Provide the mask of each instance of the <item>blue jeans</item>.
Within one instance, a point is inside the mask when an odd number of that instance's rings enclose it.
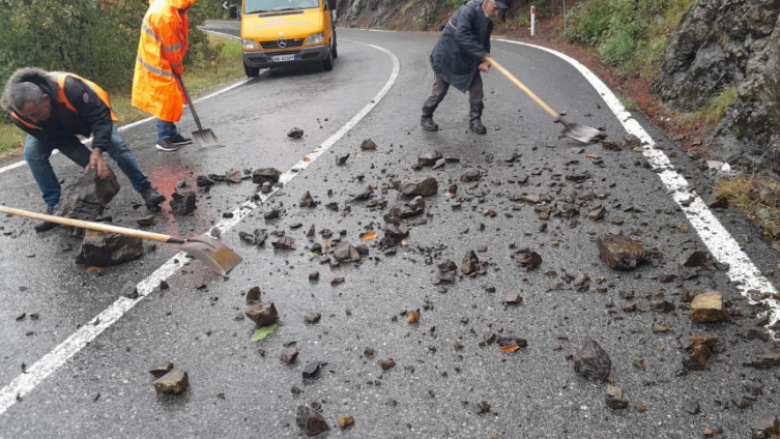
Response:
[[[156,123],[158,134],[158,141],[160,140],[169,139],[177,136],[178,134],[175,124],[173,122],[169,122],[158,119]]]
[[[89,164],[91,152],[76,136],[69,139],[64,139],[57,145],[51,145],[41,141],[32,136],[28,136],[24,149],[24,157],[29,166],[34,178],[40,189],[44,200],[48,207],[53,209],[60,202],[61,189],[58,179],[50,163],[50,157],[54,149],[58,149],[64,155],[83,168]],[[120,136],[115,123],[112,132],[112,139],[107,151],[111,157],[128,178],[136,191],[140,193],[151,187],[151,183],[141,169],[137,161]]]

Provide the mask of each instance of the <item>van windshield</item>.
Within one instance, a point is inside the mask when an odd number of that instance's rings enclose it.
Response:
[[[245,14],[246,14],[292,10],[309,9],[318,8],[320,5],[318,0],[245,0]]]

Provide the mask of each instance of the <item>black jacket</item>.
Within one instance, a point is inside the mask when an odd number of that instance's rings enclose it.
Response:
[[[8,101],[3,103],[11,113],[15,124],[24,131],[54,148],[64,139],[80,135],[87,137],[93,135],[92,147],[99,147],[102,151],[106,151],[111,142],[114,117],[106,93],[96,85],[75,75],[61,72],[48,72],[35,68],[26,68],[18,71],[11,77],[8,84],[24,82],[33,82],[51,97],[52,113],[48,120],[35,123],[16,114]],[[60,83],[64,86],[61,94]]]
[[[430,57],[430,61],[434,71],[439,76],[446,82],[464,92],[468,89],[478,71],[478,66],[485,55],[491,51],[490,38],[493,28],[493,23],[487,17],[481,7],[483,0],[471,0],[459,9],[451,18],[445,28]]]

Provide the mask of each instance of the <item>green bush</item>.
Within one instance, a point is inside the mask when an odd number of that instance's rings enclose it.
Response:
[[[52,71],[66,71],[79,74],[112,91],[130,91],[142,21],[148,6],[148,0],[127,0],[117,5],[96,0],[0,0],[0,88],[4,85],[10,75],[20,67],[33,66]],[[194,26],[204,22],[207,13],[206,6],[196,3],[190,12],[190,50],[184,62],[191,63],[208,46],[206,35]]]
[[[678,26],[683,13],[690,8],[694,0],[585,0],[573,8],[567,15],[569,25],[565,34],[567,41],[580,42],[598,47],[599,54],[605,62],[620,67],[622,74],[632,74],[641,72],[658,60],[662,54],[669,34]]]

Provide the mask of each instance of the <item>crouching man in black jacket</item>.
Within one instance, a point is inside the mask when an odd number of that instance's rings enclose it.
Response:
[[[59,182],[50,162],[50,156],[55,148],[70,159],[87,170],[95,169],[99,178],[107,178],[109,170],[102,158],[102,152],[107,152],[129,179],[136,191],[140,193],[148,207],[156,207],[166,199],[153,187],[124,141],[119,134],[115,123],[117,119],[111,108],[108,94],[97,85],[74,74],[59,72],[46,72],[37,68],[22,68],[13,74],[6,85],[2,97],[2,107],[10,112],[15,124],[29,134],[24,149],[24,156],[47,204],[47,213],[51,214],[60,201],[61,190]],[[41,232],[55,228],[57,224],[43,221],[35,226],[36,231]],[[93,136],[91,152],[76,136]]]

